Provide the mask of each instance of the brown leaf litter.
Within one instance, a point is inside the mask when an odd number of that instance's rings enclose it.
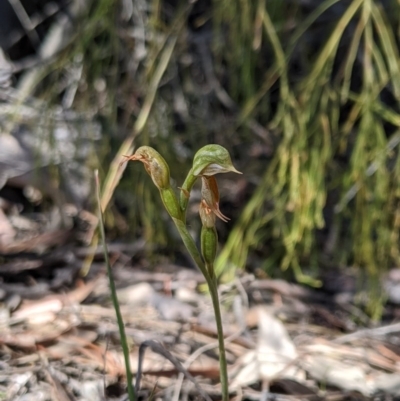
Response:
[[[227,355],[232,400],[274,399],[279,400],[336,400],[371,399],[394,400],[400,397],[400,325],[395,323],[377,328],[355,329],[352,316],[337,303],[331,302],[326,294],[278,280],[262,280],[246,275],[221,288]],[[52,291],[49,286],[43,296],[27,299],[22,294],[20,303],[13,309],[7,308],[7,301],[13,290],[3,281],[3,303],[0,309],[0,400],[101,400],[124,399],[124,366],[115,316],[109,298],[108,285],[102,264],[94,265],[91,279],[85,283],[76,278],[68,291]],[[204,281],[197,272],[173,266],[160,273],[117,264],[114,268],[123,316],[130,345],[133,374],[137,374],[140,344],[153,344],[143,356],[140,395],[146,400],[153,390],[159,400],[210,399],[217,400],[220,394],[217,337],[209,297],[198,290]]]

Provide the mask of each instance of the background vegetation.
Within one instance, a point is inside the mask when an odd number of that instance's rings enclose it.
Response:
[[[141,145],[152,145],[169,161],[176,186],[181,185],[196,150],[207,143],[219,143],[229,150],[238,169],[244,173],[242,178],[226,176],[221,181],[222,209],[233,221],[220,229],[223,245],[216,267],[228,277],[239,268],[260,269],[276,277],[282,270],[292,272],[297,280],[317,285],[321,267],[355,266],[365,269],[373,284],[382,271],[400,262],[399,243],[400,211],[400,161],[398,145],[400,141],[400,4],[398,0],[290,0],[201,0],[190,2],[170,0],[99,0],[86,2],[86,7],[78,12],[70,39],[59,53],[40,66],[40,73],[25,92],[66,108],[88,113],[102,125],[103,138],[98,156],[105,177],[116,153]],[[144,237],[152,243],[163,244],[167,253],[174,255],[178,246],[173,229],[165,233],[165,223],[159,221],[159,198],[142,169],[128,165],[106,217],[108,228],[116,236]]]

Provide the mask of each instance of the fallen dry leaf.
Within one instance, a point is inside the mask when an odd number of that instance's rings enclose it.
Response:
[[[304,372],[298,368],[296,363],[298,356],[296,348],[282,323],[263,308],[261,306],[258,310],[258,332],[256,349],[249,352],[239,361],[243,368],[237,373],[232,385],[234,387],[240,387],[262,380],[269,382],[277,378],[285,378],[297,380],[304,380]]]

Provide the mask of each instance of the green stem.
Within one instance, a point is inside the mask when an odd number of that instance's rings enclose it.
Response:
[[[186,211],[189,199],[190,193],[198,177],[193,175],[192,170],[191,168],[183,184],[181,189],[180,200],[180,205],[181,209],[184,214],[184,216],[186,215]]]
[[[227,365],[224,340],[223,328],[218,294],[217,281],[214,271],[214,266],[209,264],[206,267],[194,241],[187,229],[185,224],[181,220],[173,218],[173,220],[184,243],[190,255],[204,276],[208,284],[213,306],[217,329],[219,349],[220,375],[221,386],[223,401],[228,401],[229,399]]]
[[[210,293],[212,301],[216,323],[218,336],[219,352],[220,372],[220,376],[222,396],[222,401],[229,401],[228,377],[227,372],[227,365],[225,348],[224,339],[223,327],[218,293],[217,280],[215,274],[210,278],[209,285]]]
[[[105,237],[105,232],[101,207],[100,198],[98,171],[96,169],[95,173],[96,189],[99,217],[99,225],[103,248],[104,252],[105,262],[109,279],[110,290],[111,292],[111,297],[116,315],[120,336],[124,359],[127,382],[128,395],[129,401],[136,401],[136,395],[134,390],[131,370],[130,365],[129,348],[125,330],[124,322],[122,316],[117,296],[115,283],[113,279],[111,267],[109,259]]]
[[[210,280],[210,276],[200,254],[195,243],[193,239],[188,231],[184,222],[176,218],[172,218],[176,226],[184,244],[190,255],[206,279],[208,284]]]

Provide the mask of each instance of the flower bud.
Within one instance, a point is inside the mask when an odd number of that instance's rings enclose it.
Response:
[[[193,162],[193,173],[196,177],[200,175],[210,176],[214,175],[218,173],[222,173],[233,172],[241,174],[239,171],[235,169],[233,165],[228,151],[223,147],[219,145],[215,144],[210,144],[212,145],[207,145],[202,148],[195,154]]]
[[[202,187],[201,191],[202,199],[210,210],[215,215],[225,222],[229,221],[229,218],[222,214],[219,208],[219,193],[216,179],[212,176],[202,176]]]
[[[130,157],[126,156],[128,160],[137,160],[142,162],[147,172],[151,177],[154,183],[158,189],[166,189],[170,187],[170,173],[168,165],[163,157],[154,149],[147,146],[143,146],[138,148],[134,154]]]

